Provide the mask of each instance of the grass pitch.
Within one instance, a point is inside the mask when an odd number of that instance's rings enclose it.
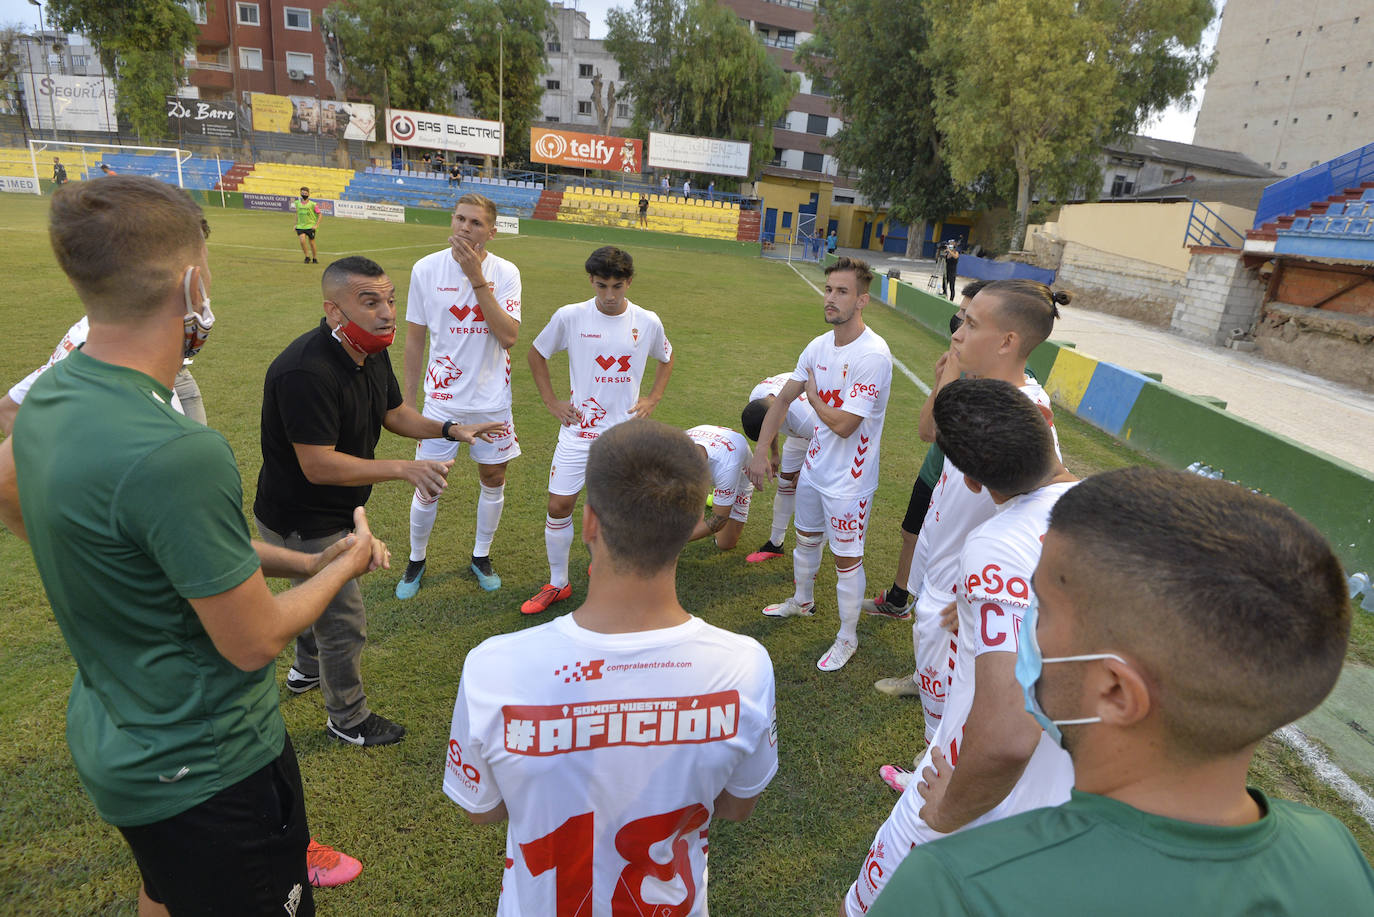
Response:
[[[282,695],[282,708],[304,775],[312,833],[363,860],[365,872],[350,886],[316,892],[322,912],[343,915],[492,913],[501,879],[505,827],[471,825],[440,790],[448,729],[462,660],[469,649],[490,635],[533,626],[517,609],[547,578],[542,536],[547,468],[558,432],[528,377],[524,353],[556,308],[591,296],[581,264],[598,241],[590,227],[582,239],[498,238],[490,248],[521,267],[525,318],[513,356],[516,424],[524,454],[509,466],[505,513],[492,554],[505,585],[485,594],[466,571],[478,485],[470,459],[460,455],[441,505],[424,586],[416,599],[398,603],[392,593],[406,554],[410,488],[401,481],[376,486],[368,507],[373,530],[392,547],[397,568],[364,579],[370,624],[364,670],[370,705],[410,730],[400,745],[363,751],[327,740],[319,694]],[[822,674],[814,665],[835,634],[833,565],[822,564],[815,618],[780,622],[760,617],[760,608],[791,593],[790,558],[746,566],[743,555],[768,538],[772,492],[758,495],[741,546],[723,555],[709,541],[688,545],[678,567],[679,594],[685,607],[713,623],[758,638],[772,654],[778,686],[781,769],[749,822],[717,824],[712,833],[711,904],[716,915],[831,915],[896,797],[876,777],[880,763],[909,761],[922,746],[919,703],[880,697],[871,682],[911,669],[910,625],[864,617],[859,653],[840,673]],[[139,880],[119,833],[99,820],[80,788],[64,738],[65,705],[74,670],[24,543],[0,532],[0,782],[0,913],[132,914]],[[791,369],[805,343],[824,330],[818,295],[785,263],[685,250],[682,238],[647,233],[630,249],[638,267],[630,298],[660,314],[677,354],[676,369],[656,418],[683,428],[703,423],[734,426],[750,389],[763,376]],[[302,264],[290,216],[208,208],[216,331],[195,366],[211,425],[225,433],[237,454],[249,511],[259,467],[258,429],[262,378],[269,361],[321,316],[318,266]],[[0,353],[0,383],[7,386],[41,363],[82,309],[50,255],[44,199],[0,195],[0,236],[10,267],[3,309],[11,344]],[[899,545],[898,527],[926,447],[915,434],[922,393],[897,371],[882,446],[882,475],[865,563],[870,593],[890,582]],[[403,303],[412,262],[446,246],[444,227],[325,220],[318,235],[322,263],[347,254],[369,254],[389,271]],[[1263,746],[1251,778],[1266,791],[1326,808],[1350,826],[1369,856],[1374,840],[1367,825],[1308,772],[1288,749],[1271,740]],[[902,362],[928,383],[944,343],[876,302],[865,316]],[[1056,419],[1068,466],[1081,475],[1145,460],[1066,414]],[[573,610],[584,594],[587,551],[578,541],[573,547]],[[414,443],[384,433],[378,452],[382,457],[411,457]],[[566,357],[556,357],[553,379],[566,378]],[[277,665],[282,682],[291,658],[289,647]],[[819,269],[802,269],[818,285]]]

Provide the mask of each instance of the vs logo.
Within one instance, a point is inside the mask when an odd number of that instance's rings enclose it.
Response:
[[[830,390],[818,390],[818,394],[823,402],[837,408],[842,408],[844,401],[840,394],[840,389],[832,389]]]
[[[471,312],[473,322],[482,322],[485,320],[480,305],[466,306],[461,307],[454,305],[449,308],[450,313],[453,314],[458,321],[464,321]]]
[[[460,378],[463,371],[455,364],[450,356],[441,356],[432,363],[428,370],[428,376],[435,389],[444,389]]]
[[[605,371],[610,371],[613,366],[617,366],[617,371],[622,372],[628,372],[632,369],[630,365],[631,355],[618,356],[611,356],[599,355],[595,358],[598,365]]]

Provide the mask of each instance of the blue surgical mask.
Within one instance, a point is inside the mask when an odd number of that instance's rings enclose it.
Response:
[[[1062,733],[1058,726],[1092,724],[1101,722],[1101,717],[1053,720],[1041,708],[1035,693],[1035,687],[1041,675],[1043,664],[1095,661],[1101,659],[1114,659],[1124,664],[1125,660],[1116,654],[1102,653],[1050,658],[1043,658],[1038,644],[1037,632],[1038,616],[1038,599],[1032,594],[1027,611],[1023,616],[1018,638],[1017,661],[1015,667],[1015,676],[1023,691],[1025,708],[1056,744],[1062,746]]]

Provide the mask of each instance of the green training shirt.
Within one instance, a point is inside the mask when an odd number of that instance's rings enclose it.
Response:
[[[260,769],[280,754],[286,737],[272,665],[244,673],[219,654],[187,600],[220,594],[246,581],[260,567],[242,510],[242,486],[232,451],[221,434],[182,416],[169,406],[171,391],[141,372],[98,361],[78,350],[38,378],[15,422],[14,448],[21,506],[35,560],[56,618],[78,667],[68,706],[67,739],[80,778],[101,816],[114,825],[145,825],[182,812]]]
[[[320,217],[316,203],[312,200],[306,201],[298,197],[293,201],[297,218],[296,229],[311,229],[317,227]]]
[[[1252,787],[1249,791],[1265,814],[1253,824],[1231,827],[1210,826],[1150,815],[1111,798],[1074,791],[1070,801],[1059,807],[1039,809],[919,846],[910,852],[869,912],[869,917],[952,915],[1039,917],[1110,914],[1114,917],[1160,917],[1164,915],[1374,915],[1374,874],[1347,828],[1328,814],[1296,803],[1272,799]]]

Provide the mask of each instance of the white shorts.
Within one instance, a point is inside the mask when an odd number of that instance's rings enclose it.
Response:
[[[781,452],[780,472],[784,474],[791,474],[799,471],[802,467],[805,459],[808,441],[795,436],[786,436]]]
[[[799,479],[793,524],[798,532],[826,532],[832,556],[840,557],[862,557],[864,551],[865,533],[872,505],[872,495],[838,498],[825,496]]]
[[[520,455],[521,451],[514,429],[511,408],[490,412],[464,412],[433,408],[427,401],[422,412],[426,418],[442,421],[452,421],[461,425],[492,422],[504,422],[506,427],[501,437],[492,442],[478,439],[469,448],[470,457],[476,463],[488,465],[501,465]],[[445,461],[456,458],[461,443],[441,438],[419,440],[416,451],[416,460]]]
[[[584,486],[587,459],[592,441],[580,441],[575,444],[565,443],[561,437],[556,446],[549,473],[548,493],[555,495],[569,496],[578,494]]]
[[[915,652],[915,677],[919,687],[925,722],[926,740],[930,741],[943,716],[955,658],[957,654],[957,637],[940,625],[940,613],[955,598],[954,594],[940,595],[933,588],[920,593],[914,608]]]
[[[735,498],[729,514],[729,520],[745,523],[748,518],[753,490],[752,484],[742,472],[741,472]]]

